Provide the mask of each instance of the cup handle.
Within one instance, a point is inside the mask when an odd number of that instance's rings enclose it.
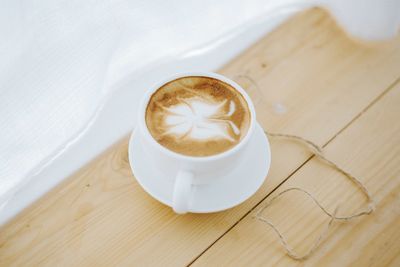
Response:
[[[175,180],[173,196],[173,201],[172,206],[175,213],[182,214],[187,213],[189,209],[189,204],[190,198],[192,191],[192,184],[194,176],[194,174],[193,173],[188,171],[180,170],[177,175]]]

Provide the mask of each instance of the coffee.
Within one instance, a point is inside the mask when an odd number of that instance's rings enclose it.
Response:
[[[145,118],[147,127],[151,135],[159,144],[172,151],[185,155],[198,157],[215,155],[228,150],[237,145],[246,134],[249,128],[251,117],[248,105],[242,94],[229,84],[210,77],[191,76],[177,79],[166,84],[153,93],[147,105]]]

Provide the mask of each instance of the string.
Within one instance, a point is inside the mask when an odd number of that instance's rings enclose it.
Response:
[[[375,209],[375,203],[369,191],[361,181],[351,174],[340,167],[335,163],[328,159],[323,154],[323,149],[311,141],[299,136],[281,133],[274,133],[264,130],[267,135],[271,137],[285,138],[301,142],[310,148],[315,156],[317,156],[320,160],[345,176],[354,184],[359,188],[366,197],[368,202],[367,208],[351,215],[347,216],[338,216],[336,215],[339,208],[339,204],[335,209],[333,213],[329,212],[312,194],[305,190],[298,187],[291,187],[284,190],[274,196],[256,213],[254,217],[270,226],[277,235],[288,256],[296,260],[304,260],[310,257],[319,247],[326,238],[334,221],[348,221],[363,216],[371,214]],[[279,198],[283,195],[292,191],[296,191],[301,192],[308,196],[326,215],[330,217],[330,221],[325,228],[312,244],[310,249],[304,254],[300,255],[290,246],[285,237],[275,224],[263,216],[263,212],[275,202]],[[250,77],[244,74],[240,74],[235,76],[245,78],[251,82],[260,93],[262,93],[257,83]]]
[[[280,241],[286,252],[290,257],[296,260],[304,260],[308,258],[317,250],[319,246],[325,239],[333,222],[334,222],[336,213],[337,214],[338,206],[334,211],[329,222],[325,228],[322,232],[314,242],[309,251],[302,255],[298,255],[294,250],[288,243],[286,239],[279,229],[269,220],[263,217],[259,214],[271,204],[272,204],[273,200],[277,198],[277,196],[271,201],[262,209],[256,214],[256,218],[270,226],[275,232],[278,236]],[[302,189],[298,188],[290,188],[281,192],[278,196],[280,196],[285,193],[292,190],[299,190],[305,193],[311,197],[320,207],[322,207],[314,197],[306,191]]]

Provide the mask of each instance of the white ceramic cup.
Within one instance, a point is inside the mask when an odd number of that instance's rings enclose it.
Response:
[[[193,186],[204,184],[208,184],[212,185],[213,181],[227,174],[235,169],[241,159],[246,153],[249,141],[253,136],[256,120],[255,110],[252,101],[245,91],[235,82],[219,74],[208,72],[196,72],[192,73],[184,73],[175,75],[154,85],[145,95],[142,100],[138,114],[138,124],[142,147],[146,154],[147,159],[152,166],[162,172],[166,179],[174,179],[174,190],[172,198],[172,204],[173,210],[177,213],[185,213],[190,211],[191,202],[193,193]],[[196,157],[180,154],[172,151],[159,144],[151,135],[147,127],[145,119],[146,109],[152,94],[165,84],[176,79],[190,76],[211,77],[226,83],[232,86],[241,93],[247,103],[251,117],[249,129],[246,134],[236,146],[222,153],[210,156],[202,157]]]

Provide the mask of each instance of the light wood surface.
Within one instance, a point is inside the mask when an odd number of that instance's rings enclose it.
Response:
[[[301,185],[313,192],[329,209],[345,200],[339,212],[348,213],[361,205],[363,200],[351,184],[310,157],[310,153],[299,144],[285,140],[271,139],[272,153],[272,166],[266,181],[257,193],[242,204],[230,210],[213,214],[192,214],[179,216],[146,194],[132,176],[127,158],[127,138],[125,138],[46,195],[0,229],[0,266],[184,266],[192,263],[202,265],[259,265],[268,266],[278,262],[284,265],[299,264],[286,257],[275,236],[267,226],[252,218],[252,209],[260,207],[271,192],[293,184]],[[386,43],[370,45],[355,43],[342,32],[325,12],[315,9],[295,16],[246,51],[218,72],[230,77],[243,73],[253,78],[260,87],[260,92],[243,78],[238,80],[248,90],[256,105],[258,119],[264,128],[274,132],[282,132],[300,135],[326,147],[328,156],[365,181],[379,202],[378,209],[373,216],[345,224],[336,223],[328,239],[312,258],[300,264],[313,265],[343,263],[340,265],[379,266],[391,263],[396,264],[394,256],[400,253],[399,230],[399,130],[398,118],[400,101],[397,82],[400,76],[400,38]],[[289,240],[296,248],[305,249],[327,220],[306,198],[294,194],[283,198],[267,212],[289,236]],[[277,102],[287,109],[284,113],[276,112],[273,107]]]
[[[326,241],[313,257],[305,261],[309,266],[399,266],[400,262],[400,105],[400,81],[396,86],[389,91],[354,122],[331,141],[325,148],[326,156],[359,178],[370,191],[377,205],[375,212],[368,216],[359,218],[349,222],[336,222]],[[346,178],[314,157],[260,204],[200,257],[193,266],[250,266],[268,264],[285,266],[297,263],[285,255],[276,235],[269,226],[255,218],[255,213],[266,204],[269,199],[283,190],[292,187],[299,187],[306,190],[316,197],[331,213],[339,205],[338,216],[347,216],[367,207],[364,195]],[[270,208],[263,211],[263,216],[270,218],[286,235],[290,244],[303,254],[310,249],[312,244],[327,225],[329,218],[308,198],[303,193],[291,192],[284,195]]]

